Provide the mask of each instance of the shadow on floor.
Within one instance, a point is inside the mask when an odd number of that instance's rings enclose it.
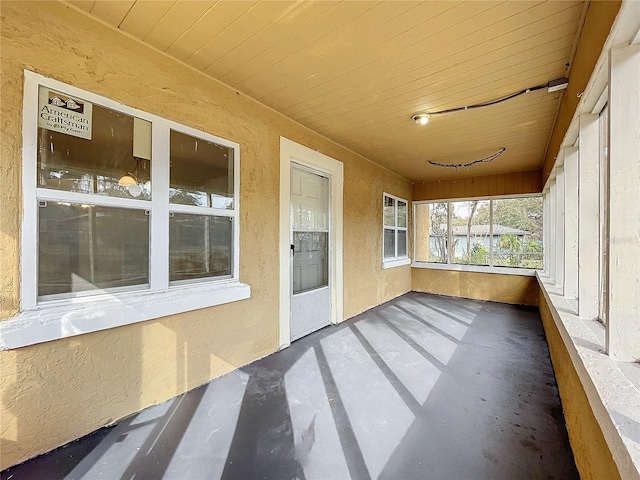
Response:
[[[435,296],[412,292],[335,326],[328,327],[293,343],[290,347],[160,405],[148,409],[50,453],[2,472],[2,479],[233,479],[526,479],[578,479],[567,436],[558,393],[539,314],[532,308]]]

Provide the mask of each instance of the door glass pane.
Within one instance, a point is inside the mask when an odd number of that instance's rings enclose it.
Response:
[[[170,203],[210,207],[221,209],[234,209],[233,196],[234,187],[233,180],[234,149],[171,130],[170,135]]]
[[[295,231],[293,234],[294,248],[295,247],[293,259],[293,294],[320,288],[328,285],[328,232],[320,232]]]
[[[395,250],[395,230],[391,229],[384,229],[384,250],[383,254],[385,258],[396,257]]]
[[[398,200],[397,204],[398,204],[397,222],[397,226],[402,227],[407,227],[407,203],[402,201]]]
[[[127,209],[63,203],[50,202],[38,209],[39,215],[38,296],[138,285],[149,284],[149,218],[144,211]]]
[[[176,281],[233,275],[231,266],[233,238],[233,222],[231,218],[227,217],[176,213],[169,219],[170,281]]]
[[[293,167],[291,174],[292,183],[291,188],[292,216],[293,230],[328,230],[329,222],[329,179],[311,172]]]
[[[398,247],[397,256],[399,257],[406,256],[407,254],[407,232],[402,230],[398,230],[397,235]]]
[[[395,226],[395,201],[393,198],[385,196],[384,199],[384,226]]]
[[[116,197],[150,199],[151,195],[150,173],[151,163],[151,123],[110,109],[74,98],[41,86],[39,91],[40,103],[38,136],[37,161],[38,187]],[[66,128],[70,124],[91,129],[84,133]],[[127,174],[131,178],[128,183],[120,180]]]

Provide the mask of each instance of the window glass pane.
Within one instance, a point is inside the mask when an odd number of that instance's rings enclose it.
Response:
[[[530,197],[524,198],[493,200],[493,266],[501,266],[531,268],[537,269],[542,268],[543,253],[542,248],[542,240],[543,206],[542,197]]]
[[[384,199],[384,226],[395,226],[395,199],[385,196]]]
[[[39,90],[39,118],[37,160],[38,186],[44,188],[126,198],[150,199],[151,123],[110,109],[74,98],[41,86]],[[63,126],[70,124],[90,128],[90,132],[70,131]],[[120,180],[129,173],[129,184]]]
[[[292,220],[294,229],[319,230],[328,230],[329,226],[329,179],[320,175],[296,167],[292,167],[291,178],[292,185],[291,186]]]
[[[489,201],[485,200],[481,201],[475,200],[473,201],[451,202],[451,232],[452,236],[451,263],[479,265],[489,265],[490,230]]]
[[[416,225],[419,226],[417,251],[421,252],[421,257],[416,260],[441,263],[447,263],[447,231],[448,213],[447,202],[420,205],[416,212]],[[424,245],[424,238],[428,238],[428,244]]]
[[[169,221],[170,281],[176,281],[232,275],[233,220],[228,217],[175,213],[171,216]]]
[[[149,218],[144,211],[127,209],[51,202],[38,208],[39,216],[38,296],[149,284]]]
[[[328,232],[315,232],[295,231],[293,234],[294,245],[293,270],[293,293],[295,294],[323,287],[328,285]]]
[[[396,257],[395,250],[395,230],[391,229],[384,229],[384,250],[383,254],[385,258]]]
[[[407,232],[402,230],[398,230],[397,235],[398,247],[397,256],[399,257],[406,256],[407,254]]]
[[[233,175],[234,152],[232,148],[207,141],[171,130],[170,135],[170,203],[210,207],[221,209],[234,209],[233,194],[234,190]]]
[[[407,227],[407,203],[399,200],[398,202],[397,225],[397,226],[402,227]]]

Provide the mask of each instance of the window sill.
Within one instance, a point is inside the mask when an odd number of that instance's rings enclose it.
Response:
[[[640,421],[640,368],[634,363],[617,362],[605,354],[605,327],[596,320],[580,319],[576,313],[575,301],[564,298],[546,274],[538,272],[537,279],[554,321],[582,384],[594,414],[613,456],[622,478],[640,478],[640,439],[637,434]]]
[[[137,323],[167,316],[251,298],[250,286],[236,281],[229,281],[195,285],[186,285],[159,292],[129,292],[116,295],[106,295],[98,299],[94,297],[75,298],[49,305],[44,304],[32,309],[22,311],[13,317],[0,322],[0,350],[8,350]]]
[[[450,264],[431,263],[427,262],[414,261],[412,264],[412,268],[421,268],[439,270],[457,271],[483,273],[510,275],[530,276],[532,277],[536,275],[536,270],[532,269],[490,266],[472,265]]]
[[[411,264],[411,259],[408,257],[402,257],[400,258],[396,258],[387,260],[383,260],[383,269],[387,269]]]

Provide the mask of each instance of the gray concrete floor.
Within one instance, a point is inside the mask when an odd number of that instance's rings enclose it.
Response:
[[[364,313],[340,325],[328,327],[293,343],[290,347],[163,404],[145,410],[108,428],[40,457],[2,472],[2,479],[279,479],[492,479],[579,479],[569,446],[559,397],[539,314],[536,309],[415,293],[410,293]]]

